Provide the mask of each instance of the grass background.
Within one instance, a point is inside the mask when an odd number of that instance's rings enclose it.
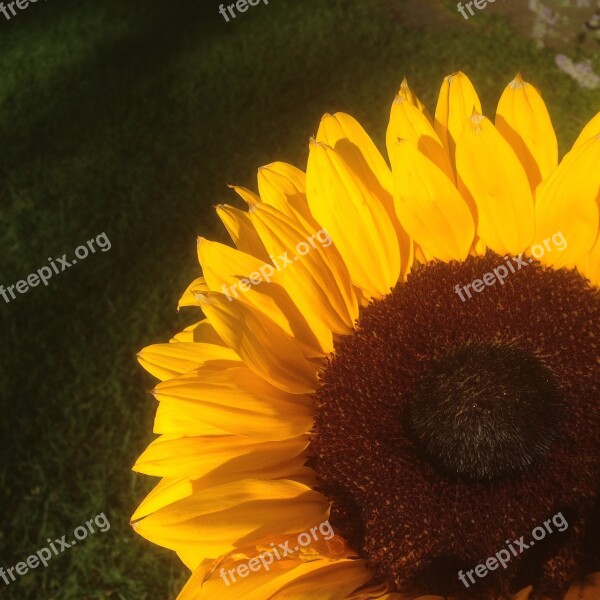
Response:
[[[552,51],[538,50],[500,18],[482,13],[466,23],[438,0],[432,8],[418,0],[270,0],[225,24],[213,0],[62,1],[33,4],[8,22],[0,16],[0,282],[10,285],[103,231],[111,240],[112,250],[97,253],[8,304],[0,299],[0,566],[9,567],[102,511],[113,524],[108,532],[95,535],[7,587],[0,581],[0,599],[140,599],[175,598],[187,575],[173,553],[151,545],[133,533],[127,519],[155,481],[130,472],[131,465],[150,440],[156,402],[145,393],[154,383],[136,364],[135,353],[146,344],[165,341],[197,315],[176,313],[176,302],[189,281],[199,274],[194,252],[196,235],[226,239],[212,206],[221,202],[237,203],[225,183],[253,186],[257,167],[277,159],[305,165],[308,141],[324,112],[342,110],[355,114],[381,145],[391,102],[404,74],[432,111],[442,76],[459,68],[470,74],[490,115],[505,84],[520,70],[544,92],[564,152],[580,128],[600,107],[598,92],[581,90],[555,67]]]

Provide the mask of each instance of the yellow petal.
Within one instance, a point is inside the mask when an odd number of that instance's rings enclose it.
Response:
[[[334,149],[341,158],[343,162],[349,166],[355,176],[359,178],[362,183],[372,196],[376,197],[384,208],[395,231],[400,249],[401,263],[400,279],[404,280],[410,271],[413,260],[413,245],[412,241],[400,223],[395,212],[392,194],[392,180],[390,170],[378,149],[360,124],[352,117],[344,113],[337,113],[333,115],[325,114],[321,121],[316,140]],[[370,295],[359,293],[359,300],[361,304],[367,303]]]
[[[585,577],[583,581],[574,583],[567,593],[564,600],[598,600],[600,597],[600,572],[595,572]]]
[[[487,247],[485,243],[477,236],[476,236],[473,247],[472,251],[472,255],[475,256],[483,256],[485,255],[487,251]]]
[[[268,322],[273,322],[288,335],[295,338],[298,344],[306,348],[307,354],[313,355],[324,354],[323,349],[314,331],[312,331],[304,316],[287,291],[277,284],[277,269],[269,262],[265,263],[259,259],[220,243],[199,238],[198,257],[207,283],[211,291],[223,293],[230,302],[235,299],[259,311],[266,317]],[[197,301],[202,294],[194,294]]]
[[[581,274],[589,279],[593,286],[600,287],[600,236],[591,251],[577,262],[577,267]]]
[[[337,600],[348,597],[351,593],[372,579],[373,573],[367,569],[365,561],[356,559],[347,559],[334,562],[323,560],[306,563],[298,568],[296,573],[290,573],[288,577],[283,576],[275,585],[265,587],[265,591],[270,595],[265,597],[275,600],[304,600],[311,597],[315,597],[315,590],[318,589],[318,600]]]
[[[231,366],[239,366],[243,363],[234,351],[229,348],[218,345],[203,343],[188,343],[155,344],[147,347],[138,353],[138,360],[145,369],[160,380],[170,379],[191,371],[203,365],[224,368]]]
[[[581,132],[573,146],[573,150],[577,149],[587,141],[599,135],[600,135],[600,112],[599,112],[589,121]]]
[[[266,481],[286,479],[305,484],[296,480],[296,474],[304,468],[299,465],[306,461],[306,456],[300,456],[287,461],[283,461],[278,464],[273,464],[260,468],[251,465],[246,473],[231,471],[224,468],[193,478],[186,475],[177,477],[165,477],[160,482],[145,498],[135,512],[131,520],[135,522],[174,504],[191,496],[202,494],[207,490],[214,487],[249,479]],[[190,554],[186,548],[177,548],[178,552],[186,564],[193,568],[197,563],[198,555]],[[317,483],[316,474],[310,485],[314,487]]]
[[[534,210],[533,199],[526,173],[511,147],[487,118],[474,113],[456,145],[456,163],[459,189],[465,198],[475,203],[477,210],[477,233],[484,243],[495,252],[502,255],[508,253],[515,255],[521,254],[534,239]]]
[[[276,210],[263,204],[251,213],[253,223],[270,255],[281,256],[286,255],[294,262],[280,272],[282,286],[287,290],[317,336],[321,336],[321,343],[326,354],[333,350],[331,333],[347,334],[352,331],[355,320],[358,316],[358,305],[348,271],[325,229],[309,232]]]
[[[533,585],[532,587],[531,585],[526,588],[525,588],[513,596],[512,600],[529,600],[530,595],[533,590]]]
[[[192,281],[183,294],[178,303],[178,308],[191,306],[195,307],[199,307],[199,303],[196,298],[196,294],[208,291],[209,289],[204,277],[199,277]]]
[[[400,275],[400,250],[397,236],[386,210],[379,199],[371,192],[335,150],[321,143],[311,143],[307,172],[307,195],[312,214],[329,234],[347,266],[354,284],[362,289],[370,297],[383,297],[396,283]]]
[[[261,198],[255,193],[245,187],[233,185],[229,185],[228,187],[236,192],[250,207],[255,205],[261,202]]]
[[[245,545],[238,545],[235,551],[217,559],[205,569],[202,587],[220,597],[219,588],[234,587],[240,598],[246,597],[246,591],[251,593],[250,598],[309,598],[318,590],[319,598],[329,598],[326,591],[329,581],[332,585],[331,593],[347,598],[359,584],[350,582],[357,576],[363,584],[373,576],[365,571],[365,561],[356,559],[356,554],[342,537],[336,534],[330,537],[331,527],[327,521],[328,530],[323,532],[322,523],[311,528],[310,532],[294,532],[289,535],[282,535]],[[249,565],[252,586],[245,586],[243,567],[239,569],[240,565]],[[262,554],[274,558],[271,564],[262,565],[256,558]],[[343,571],[344,582],[335,581],[342,573],[337,570]],[[300,542],[307,539],[308,545],[301,546]],[[286,547],[285,553],[280,551]]]
[[[462,261],[467,257],[473,241],[475,230],[473,218],[465,201],[443,171],[425,156],[409,141],[398,141],[393,148],[391,156],[393,168],[395,190],[394,197],[397,213],[401,222],[413,239],[426,251],[444,261],[457,260]]]
[[[251,290],[246,291],[241,295],[233,288],[245,277],[251,273],[258,270],[263,266],[264,262],[253,256],[220,243],[202,238],[198,238],[197,248],[199,261],[208,290],[219,291],[225,294],[233,295],[235,292],[235,297],[254,305],[261,301],[253,296],[257,294],[250,294]],[[260,307],[269,311],[274,301],[270,299],[268,306]],[[202,293],[207,290],[198,290]]]
[[[167,477],[184,477],[195,478],[223,471],[240,479],[245,478],[243,474],[264,469],[288,462],[302,455],[308,444],[308,438],[304,436],[281,441],[266,441],[233,435],[221,436],[175,438],[163,435],[151,443],[134,464],[133,470],[148,475]]]
[[[481,102],[473,85],[467,76],[460,71],[448,76],[444,80],[440,91],[436,108],[434,126],[437,133],[446,151],[453,161],[456,144],[474,110],[482,114]]]
[[[231,237],[237,249],[266,262],[269,258],[268,253],[262,244],[256,232],[250,222],[248,213],[231,206],[225,205],[218,205],[215,210],[222,221]]]
[[[224,346],[226,345],[216,332],[210,323],[206,318],[187,327],[176,335],[168,342],[173,343],[202,342]]]
[[[395,593],[392,593],[381,596],[377,596],[377,600],[452,600],[452,597],[445,597],[434,595],[427,595],[415,597],[408,598],[405,594]]]
[[[541,96],[534,86],[524,81],[519,74],[505,89],[498,104],[495,124],[499,132],[510,144],[527,173],[531,189],[535,190],[539,183],[550,175],[558,165],[558,144],[549,113]]]
[[[302,222],[310,223],[313,227],[317,225],[310,212],[306,197],[306,177],[304,172],[289,164],[282,162],[275,162],[262,167],[258,171],[258,188],[262,202],[274,207],[289,217],[296,219],[300,218]]]
[[[386,135],[386,140],[388,155],[391,159],[396,143],[400,139],[409,141],[442,170],[453,183],[455,178],[449,158],[433,127],[424,114],[411,104],[398,95],[392,105],[389,124]]]
[[[188,478],[184,477],[166,477],[161,480],[142,501],[131,518],[132,523],[149,515],[156,511],[190,496],[193,491],[192,484]]]
[[[368,134],[356,119],[347,114],[339,112],[332,115],[327,114],[322,118],[317,134],[316,141],[321,142],[337,150],[347,162],[353,161],[353,157],[344,155],[344,151],[339,149],[338,145],[340,141],[347,140],[352,146],[364,159],[369,169],[377,178],[377,182],[391,193],[391,172],[383,157]],[[347,143],[344,148],[350,153],[351,148]]]
[[[321,494],[293,481],[281,480],[273,481],[243,480],[212,487],[179,500],[136,522],[134,526],[139,534],[157,544],[177,551],[196,554],[198,564],[203,558],[219,556],[233,550],[240,539],[247,543],[270,534],[274,536],[294,531],[303,531],[318,523],[324,522],[328,515],[328,503]]]
[[[366,583],[373,577],[373,573],[367,570],[365,561],[357,559],[343,559],[333,562],[326,559],[316,559],[308,562],[287,557],[277,561],[275,554],[273,564],[266,569],[260,564],[252,563],[253,570],[248,569],[242,570],[243,578],[236,570],[239,565],[248,565],[249,558],[217,567],[217,571],[207,581],[204,570],[195,581],[190,580],[177,600],[211,600],[216,597],[222,600],[305,600],[313,598],[320,600],[338,600],[342,598],[351,598],[352,592]]]
[[[398,92],[398,96],[412,105],[425,115],[429,122],[433,122],[431,116],[427,110],[425,106],[412,90],[409,85],[406,77],[404,77]]]
[[[541,245],[546,240],[551,240],[554,235],[561,233],[568,245],[561,251],[547,251],[538,259],[544,264],[558,267],[574,265],[592,250],[598,236],[599,221],[600,181],[600,135],[582,144],[579,148],[568,153],[554,173],[538,187],[536,209],[536,226],[535,243]]]
[[[183,403],[172,402],[170,403],[159,403],[156,413],[153,431],[156,434],[164,434],[174,436],[218,436],[230,434],[227,430],[214,426],[203,419],[201,415],[197,418],[190,414]]]
[[[258,375],[282,390],[298,394],[313,392],[317,387],[317,367],[307,360],[298,342],[292,337],[288,335],[275,323],[251,307],[237,300],[229,302],[220,294],[210,293],[205,295],[202,309],[220,336],[242,359]]]
[[[435,258],[429,252],[415,242],[415,260],[421,264],[425,264],[433,260]]]
[[[306,432],[312,425],[312,408],[307,396],[287,393],[271,385],[256,375],[246,367],[233,367],[226,369],[212,370],[205,368],[158,384],[152,392],[160,402],[178,407],[192,419],[205,422],[229,433],[267,440],[281,440],[296,437]]]

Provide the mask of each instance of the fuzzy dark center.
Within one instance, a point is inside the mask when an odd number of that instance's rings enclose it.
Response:
[[[447,474],[474,480],[490,481],[521,472],[543,456],[556,436],[563,402],[556,382],[550,370],[537,358],[514,346],[468,344],[448,352],[433,362],[418,383],[408,412],[410,427],[424,455]]]
[[[473,600],[506,598],[531,584],[535,588],[530,600],[562,599],[572,581],[600,568],[600,544],[596,530],[600,517],[600,293],[575,271],[546,269],[537,263],[528,263],[504,281],[462,300],[455,291],[457,284],[468,284],[503,263],[504,258],[490,253],[484,257],[469,257],[464,263],[432,264],[421,268],[386,297],[362,309],[355,333],[337,341],[335,352],[321,374],[322,384],[316,395],[318,409],[310,449],[322,492],[332,501],[331,521],[390,588],[410,597],[426,594]],[[546,539],[465,589],[456,574],[468,571],[506,546],[507,540],[531,539],[531,531],[561,511],[570,525],[564,533],[549,534]]]

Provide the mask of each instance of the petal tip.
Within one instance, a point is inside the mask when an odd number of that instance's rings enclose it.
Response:
[[[510,83],[509,86],[512,89],[521,89],[525,87],[526,83],[524,79],[523,79],[521,74],[520,71]]]

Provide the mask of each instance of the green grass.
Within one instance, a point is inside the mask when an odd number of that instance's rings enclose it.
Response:
[[[487,112],[491,114],[504,85],[519,70],[542,89],[556,124],[563,152],[584,122],[599,108],[598,93],[582,91],[555,67],[551,53],[538,51],[499,20],[482,18],[468,30],[407,30],[390,16],[391,0],[304,0],[272,0],[226,24],[217,13],[218,2],[181,0],[78,2],[69,0],[34,4],[10,21],[0,20],[0,283],[10,285],[101,232],[111,238],[112,250],[92,256],[7,305],[0,298],[2,415],[0,433],[3,446],[0,473],[0,565],[8,568],[102,511],[113,525],[108,533],[99,533],[4,589],[0,579],[0,598],[137,599],[174,598],[187,575],[173,553],[151,545],[131,532],[127,519],[155,481],[131,473],[130,467],[151,438],[155,401],[145,393],[154,383],[137,365],[134,354],[146,344],[165,341],[197,315],[176,315],[176,302],[189,281],[197,275],[195,236],[225,238],[211,205],[235,201],[225,183],[253,186],[256,167],[280,158],[303,166],[309,141],[323,112],[341,110],[355,114],[381,144],[394,94],[404,74],[432,110],[442,76],[460,68],[468,73],[479,89]]]

